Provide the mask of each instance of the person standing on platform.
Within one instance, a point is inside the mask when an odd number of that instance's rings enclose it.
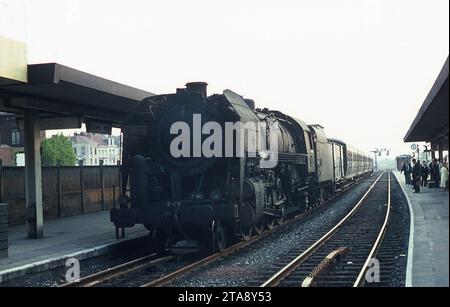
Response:
[[[440,183],[441,193],[445,194],[448,190],[448,184],[449,174],[448,167],[448,163],[444,163],[440,171]]]
[[[413,166],[412,170],[412,174],[414,187],[414,193],[420,193],[420,188],[422,167],[419,162],[415,159],[412,160],[414,166]]]
[[[405,178],[405,182],[407,186],[408,185],[410,184],[410,169],[408,163],[404,162],[402,166],[401,173],[403,173]]]
[[[435,182],[434,164],[434,159],[431,159],[433,160],[429,163],[429,167],[430,179],[431,181]]]
[[[415,164],[414,160],[413,159],[413,164],[412,166],[410,162],[408,162],[409,172],[409,181],[411,185],[411,186],[414,190],[415,186],[415,183],[413,173],[413,167]]]
[[[429,169],[427,164],[426,161],[423,161],[422,170],[422,187],[426,187],[427,185],[429,173]]]
[[[435,177],[435,186],[436,188],[440,187],[440,167],[439,162],[436,158],[434,161],[434,166],[433,166]]]

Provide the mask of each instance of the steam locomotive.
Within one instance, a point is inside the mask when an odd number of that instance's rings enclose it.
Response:
[[[132,227],[137,224],[143,224],[151,233],[158,246],[175,246],[180,242],[191,242],[220,251],[236,240],[248,240],[254,234],[261,234],[265,228],[272,228],[287,218],[311,208],[339,191],[345,185],[357,178],[372,172],[372,159],[366,154],[342,141],[327,138],[323,127],[319,125],[307,125],[300,120],[283,113],[266,109],[255,109],[255,102],[226,89],[222,94],[207,95],[207,83],[193,82],[171,94],[153,96],[143,100],[131,113],[123,127],[124,141],[120,206],[110,211],[111,220],[117,228]],[[237,128],[237,122],[245,126],[244,133]]]

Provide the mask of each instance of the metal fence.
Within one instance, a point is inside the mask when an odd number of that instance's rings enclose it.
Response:
[[[88,213],[104,210],[111,208],[119,196],[120,176],[120,166],[82,166],[78,167],[42,167],[42,193],[43,201],[44,219],[51,219]],[[26,222],[26,213],[25,168],[21,167],[0,167],[0,203],[4,202],[8,204],[9,225],[22,224]]]

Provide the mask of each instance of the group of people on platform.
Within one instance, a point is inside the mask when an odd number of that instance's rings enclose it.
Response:
[[[428,164],[425,160],[421,163],[415,159],[412,159],[412,164],[409,162],[404,162],[402,166],[401,173],[403,173],[405,177],[405,181],[407,185],[411,185],[414,189],[414,193],[420,193],[420,187],[427,187],[429,177],[435,188],[439,187],[441,189],[441,193],[447,193],[448,189],[449,179],[449,175],[448,162],[440,163],[438,159],[434,159]]]

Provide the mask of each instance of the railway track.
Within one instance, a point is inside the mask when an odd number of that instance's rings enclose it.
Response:
[[[300,214],[294,218],[284,222],[280,225],[265,231],[260,235],[252,237],[246,241],[241,241],[234,245],[224,250],[182,267],[163,275],[158,272],[152,271],[152,269],[162,264],[175,261],[176,257],[172,255],[164,256],[160,256],[154,254],[137,259],[82,278],[78,281],[67,283],[59,287],[98,287],[119,286],[124,287],[128,286],[151,287],[157,287],[162,286],[168,283],[182,275],[205,266],[219,259],[230,255],[249,246],[266,237],[280,228],[288,225],[302,218],[305,214]]]
[[[176,257],[171,255],[160,255],[154,254],[137,259],[83,278],[78,281],[61,285],[61,287],[104,287],[112,286],[129,287],[133,286],[146,287],[159,287],[164,286],[182,276],[205,267],[222,258],[227,257],[254,244],[260,240],[279,230],[301,219],[310,212],[300,214],[271,229],[267,229],[260,235],[252,237],[246,241],[241,241],[234,245],[222,251],[186,265],[173,265],[172,268],[176,268],[171,271],[164,273],[157,269],[160,265],[176,262]],[[329,201],[342,194],[365,178],[360,178],[358,181],[342,189],[342,192],[328,200]]]
[[[168,262],[174,260],[174,256],[158,256],[158,254],[151,254],[108,269],[82,278],[78,281],[64,284],[60,287],[87,287],[110,286],[117,284],[121,280],[134,279],[133,277],[139,274],[144,274],[145,271]]]
[[[363,286],[366,281],[366,274],[371,281],[376,281],[379,272],[367,270],[377,269],[377,260],[375,259],[387,227],[391,210],[391,179],[390,173],[382,173],[374,182],[366,193],[346,216],[327,233],[317,240],[313,239],[287,255],[284,262],[279,262],[280,266],[271,268],[268,272],[271,276],[259,285],[266,287],[284,286],[289,287],[309,287],[313,286],[330,287],[334,286],[345,287],[356,287]]]

